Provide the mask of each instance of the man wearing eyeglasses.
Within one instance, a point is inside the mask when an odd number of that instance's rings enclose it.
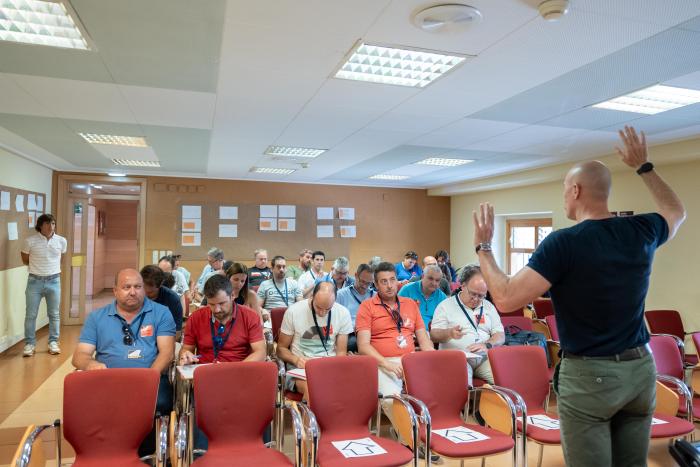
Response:
[[[311,298],[297,303],[289,307],[285,313],[280,330],[277,347],[277,356],[286,363],[288,369],[305,368],[305,363],[311,358],[346,355],[347,343],[347,336],[352,330],[352,323],[349,311],[335,301],[335,291],[333,285],[328,282],[320,282],[314,286]],[[289,376],[287,380],[287,388],[305,395],[307,391],[306,381]]]
[[[356,317],[360,304],[374,295],[373,284],[373,274],[372,269],[367,263],[363,263],[358,266],[355,275],[355,280],[353,286],[345,287],[337,291],[336,302],[346,307],[350,313],[352,321],[352,326],[354,331]],[[348,337],[348,352],[358,352],[356,335],[353,331]]]
[[[224,252],[219,248],[213,247],[209,249],[207,256],[207,265],[205,265],[196,283],[195,292],[200,295],[203,293],[204,285],[207,279],[223,268],[224,258]]]
[[[154,302],[145,297],[143,280],[139,272],[133,269],[123,269],[117,275],[114,290],[115,300],[114,302],[89,314],[82,329],[78,345],[73,356],[72,363],[78,370],[98,370],[108,368],[154,368],[161,373],[157,410],[164,414],[172,409],[172,390],[165,373],[173,359],[176,328],[171,312],[164,306]]]
[[[207,306],[198,309],[188,319],[185,328],[182,348],[179,355],[180,364],[252,361],[263,361],[267,355],[259,315],[249,307],[236,303],[232,298],[233,286],[225,276],[214,274],[204,285],[204,294],[207,299]]]
[[[490,348],[504,344],[505,340],[504,329],[497,311],[494,305],[485,299],[488,289],[480,270],[479,266],[469,265],[463,268],[460,275],[461,292],[440,303],[436,308],[431,327],[430,336],[433,341],[439,343],[439,349],[455,349],[477,354],[478,358],[468,358],[468,372],[470,385],[473,375],[493,384],[493,377],[487,356],[487,352]]]

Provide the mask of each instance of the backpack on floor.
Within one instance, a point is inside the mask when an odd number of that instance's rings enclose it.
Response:
[[[505,345],[511,346],[524,345],[531,345],[540,346],[546,355],[548,367],[552,366],[551,358],[548,350],[546,337],[541,333],[533,331],[522,330],[520,327],[513,325],[509,325],[504,328],[505,332]]]

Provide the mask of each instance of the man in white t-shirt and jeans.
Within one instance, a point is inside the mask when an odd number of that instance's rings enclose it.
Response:
[[[431,340],[439,344],[439,349],[452,349],[461,350],[479,355],[479,358],[468,358],[469,385],[474,375],[493,385],[493,377],[487,355],[488,350],[493,347],[503,345],[505,341],[504,329],[495,306],[485,298],[488,289],[480,270],[479,266],[470,265],[463,268],[460,275],[461,292],[441,302],[436,309],[431,324]]]
[[[348,335],[353,331],[351,316],[347,308],[335,302],[335,292],[333,284],[328,282],[320,282],[314,286],[311,298],[296,303],[290,306],[285,313],[280,330],[277,347],[277,356],[288,365],[286,369],[305,368],[305,363],[311,358],[346,355]],[[306,381],[288,376],[287,381],[287,389],[301,393],[306,397],[307,388]]]
[[[25,239],[21,252],[22,263],[28,266],[29,275],[25,292],[26,300],[25,331],[25,345],[23,351],[23,357],[30,357],[34,355],[36,346],[36,321],[40,304],[42,298],[46,299],[47,311],[49,322],[49,337],[48,350],[51,355],[60,355],[60,348],[58,344],[60,329],[60,313],[59,309],[61,289],[60,280],[62,254],[67,252],[67,240],[55,233],[56,221],[52,214],[42,214],[37,220],[35,227],[36,233]]]

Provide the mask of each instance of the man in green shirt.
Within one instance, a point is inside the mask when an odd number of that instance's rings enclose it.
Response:
[[[302,249],[299,254],[299,266],[291,265],[287,267],[286,277],[298,280],[301,275],[309,269],[311,261],[312,255],[312,251],[308,249]]]

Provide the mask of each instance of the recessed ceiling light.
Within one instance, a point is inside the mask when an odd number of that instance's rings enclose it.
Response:
[[[146,161],[138,160],[116,159],[112,159],[112,162],[116,165],[128,166],[137,167],[160,167],[160,161]]]
[[[253,167],[250,171],[254,173],[269,174],[274,174],[287,175],[296,171],[293,169],[277,168],[261,167]]]
[[[383,46],[367,44],[360,42],[348,59],[340,68],[335,75],[336,78],[415,87],[424,87],[431,83],[465,60],[465,56],[450,55],[439,52],[416,49],[387,47]]]
[[[267,148],[263,154],[275,156],[295,157],[308,158],[314,158],[325,152],[327,149],[319,149],[298,147],[278,146],[272,145]]]
[[[696,90],[660,85],[656,85],[618,97],[594,105],[591,107],[629,112],[647,114],[655,114],[685,106],[693,104],[700,103],[700,91]]]
[[[111,135],[87,133],[79,133],[79,135],[89,143],[94,144],[99,144],[123,146],[134,147],[149,147],[144,137]]]
[[[467,164],[474,161],[472,160],[464,159],[446,158],[432,157],[416,162],[416,164],[423,165],[451,167]]]
[[[0,40],[40,45],[86,50],[90,48],[78,25],[66,7],[62,2],[35,0],[0,0]]]
[[[382,174],[378,174],[370,177],[369,176],[370,179],[381,180],[395,180],[395,181],[408,179],[409,177],[410,176],[402,175]]]
[[[126,173],[122,172],[108,172],[108,176],[113,177],[125,177],[126,175]]]

